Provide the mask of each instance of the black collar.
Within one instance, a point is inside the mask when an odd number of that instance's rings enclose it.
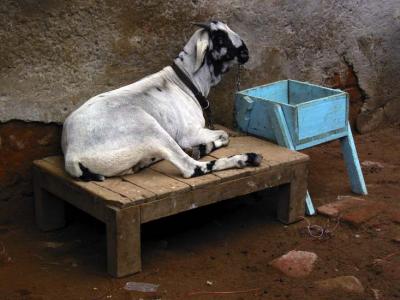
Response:
[[[210,107],[209,101],[207,99],[196,87],[188,76],[173,62],[171,66],[180,80],[192,91],[201,106],[203,110],[208,110]]]

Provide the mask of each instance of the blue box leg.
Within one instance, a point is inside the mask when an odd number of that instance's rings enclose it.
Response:
[[[270,117],[271,121],[278,144],[292,150],[295,150],[292,140],[285,118],[283,111],[280,105],[274,105],[273,112],[270,112]],[[306,215],[315,215],[315,209],[308,191],[305,199],[306,203]]]
[[[350,179],[351,189],[354,193],[360,194],[367,195],[367,190],[362,171],[359,161],[352,133],[349,123],[347,124],[348,130],[348,135],[344,137],[340,138],[341,145],[342,151],[346,165],[349,178]]]

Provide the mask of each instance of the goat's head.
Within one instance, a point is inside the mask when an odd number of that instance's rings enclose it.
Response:
[[[239,35],[230,29],[225,23],[218,21],[213,21],[206,23],[192,23],[202,28],[197,30],[185,47],[184,52],[194,52],[192,63],[193,63],[193,73],[195,73],[206,64],[214,76],[214,85],[220,80],[222,74],[226,73],[232,65],[236,63],[243,64],[247,62],[249,58],[249,52],[247,47]],[[181,59],[183,59],[180,54]]]

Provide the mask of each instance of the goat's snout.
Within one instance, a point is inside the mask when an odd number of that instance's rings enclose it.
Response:
[[[246,63],[249,59],[249,53],[248,49],[244,43],[243,44],[238,50],[239,50],[238,58],[238,62],[241,64],[242,64]]]

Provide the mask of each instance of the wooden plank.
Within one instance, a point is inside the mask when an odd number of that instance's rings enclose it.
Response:
[[[43,187],[50,193],[69,203],[99,220],[104,222],[106,213],[106,209],[105,200],[101,198],[97,197],[92,194],[88,192],[83,191],[82,188],[72,183],[67,181],[61,177],[56,176],[53,174],[48,172],[47,169],[41,167],[35,164],[34,169],[41,182]]]
[[[283,81],[279,81],[265,85],[246,90],[241,92],[242,93],[249,96],[269,100],[276,102],[284,103],[288,104],[288,80],[281,80]]]
[[[271,141],[276,141],[272,128],[271,121],[269,115],[269,111],[271,111],[275,103],[271,101],[256,101],[253,106],[253,110],[251,112],[248,117],[250,120],[248,124],[248,129],[244,131],[254,135],[261,136]],[[238,119],[242,116],[237,116]]]
[[[320,86],[306,82],[302,82],[294,80],[289,80],[289,103],[292,105],[297,105],[302,103],[309,102],[314,100],[332,96],[335,95],[343,94],[343,92],[339,90],[332,89]]]
[[[75,180],[64,171],[63,162],[62,157],[58,156],[53,156],[42,160],[38,160],[33,163],[47,173],[57,177],[66,182],[72,185],[76,186],[94,196],[102,199],[108,204],[116,206],[121,207],[134,204],[130,199],[126,197],[102,187],[92,182],[86,182]],[[62,196],[59,197],[63,198]]]
[[[287,125],[281,106],[275,105],[273,110],[270,114],[273,121],[275,134],[280,145],[285,147],[291,150],[295,149],[290,132]],[[307,215],[314,215],[316,212],[311,198],[307,190],[305,199],[306,203]]]
[[[253,108],[253,105],[255,101],[251,99],[251,97],[240,94],[237,94],[236,97],[235,104],[236,118],[237,124],[240,130],[246,132],[250,131],[249,130],[249,125],[252,119],[251,117]]]
[[[224,200],[239,196],[244,195],[271,187],[292,182],[294,165],[290,167],[276,167],[273,169],[248,176],[243,176],[235,180],[221,181],[213,185],[173,195],[168,196],[159,200],[141,205],[141,221],[144,223],[181,212]],[[305,162],[298,162],[301,164],[305,164]]]
[[[172,178],[153,170],[149,168],[146,168],[138,173],[130,175],[122,176],[123,180],[130,182],[155,194],[158,199],[174,193],[191,190],[191,187],[187,184]]]
[[[108,214],[106,222],[107,236],[107,267],[109,274],[115,277],[120,277],[130,275],[141,271],[141,233],[140,229],[141,225],[140,214],[140,208],[136,206],[123,209],[118,209],[110,208]]]
[[[341,95],[333,96],[316,100],[312,102],[306,102],[298,106],[298,138],[300,144],[305,139],[318,136],[338,129],[346,130],[347,113],[346,104],[347,101],[345,93]]]
[[[156,199],[156,194],[140,187],[130,182],[122,180],[122,178],[118,177],[114,177],[112,178],[108,178],[102,182],[94,182],[95,184],[117,193],[121,195],[130,199],[134,203],[129,203],[137,205],[149,201]]]
[[[219,124],[215,124],[214,126],[215,130],[223,130],[228,133],[229,136],[232,137],[247,136],[247,134],[242,132],[236,131],[235,130],[224,126]]]
[[[36,168],[34,168],[33,173],[34,186],[35,208],[35,212],[36,222],[39,228],[44,231],[48,231],[58,229],[64,227],[66,223],[65,216],[64,201],[60,198],[58,198],[44,189],[42,188],[42,184],[40,171]]]
[[[213,174],[209,174],[193,178],[183,178],[181,174],[177,168],[173,164],[168,161],[164,160],[152,166],[151,169],[155,171],[159,172],[172,178],[182,182],[188,185],[193,189],[206,186],[217,182],[221,179],[219,177]],[[202,158],[201,157],[201,161],[208,161],[216,158],[210,156],[206,156]]]
[[[277,218],[282,222],[288,224],[301,220],[304,217],[306,200],[304,199],[308,196],[307,187],[307,178],[308,172],[307,167],[304,163],[299,165],[293,167],[294,174],[290,183],[283,186],[280,190],[278,205],[277,210]]]
[[[257,173],[262,172],[276,166],[288,166],[295,163],[308,160],[308,156],[297,152],[292,151],[268,142],[249,136],[241,137],[232,138],[228,147],[221,148],[211,153],[211,156],[218,158],[250,152],[254,152],[263,155],[263,161],[259,167],[248,167],[241,169],[233,169],[216,172],[214,174],[221,178],[222,180],[226,180]]]
[[[277,104],[273,106],[273,110],[270,113],[271,120],[275,135],[279,145],[283,146],[291,150],[295,150],[295,149],[289,129],[287,125],[283,111],[280,105]]]
[[[353,137],[350,125],[347,123],[348,132],[347,136],[340,139],[342,151],[346,165],[347,170],[350,181],[352,192],[359,194],[366,195],[368,194],[364,178],[361,167],[359,161],[358,156]]]

